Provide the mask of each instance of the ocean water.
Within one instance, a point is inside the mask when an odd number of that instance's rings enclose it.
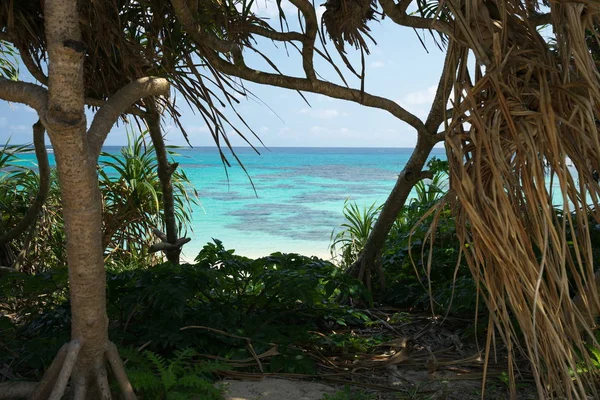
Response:
[[[252,257],[264,256],[276,251],[291,252],[328,258],[331,231],[343,222],[343,206],[346,199],[356,201],[360,206],[383,203],[396,182],[397,177],[412,153],[411,148],[281,148],[259,149],[260,155],[250,148],[236,148],[235,152],[244,166],[245,172],[228,151],[224,152],[232,167],[224,167],[216,147],[177,148],[175,157],[199,194],[200,205],[193,207],[191,241],[184,248],[183,258],[192,260],[205,244],[215,239],[221,240],[226,248],[235,249],[236,253]],[[31,166],[35,161],[34,154],[25,154],[21,163]],[[445,159],[444,149],[434,149],[432,156]],[[119,153],[120,147],[105,147],[104,152]],[[49,154],[49,162],[54,165],[54,154]]]
[[[236,148],[235,152],[244,166],[245,172],[229,152],[224,152],[232,167],[225,167],[216,148],[212,147],[178,148],[175,160],[185,172],[198,193],[200,205],[193,206],[191,240],[184,248],[183,259],[192,260],[207,242],[219,238],[227,249],[235,249],[236,253],[252,257],[264,256],[277,251],[330,258],[329,247],[332,231],[343,222],[343,206],[346,199],[357,202],[360,207],[383,203],[396,182],[397,177],[412,153],[412,148],[281,148],[259,149],[260,154],[249,148]],[[33,154],[23,155],[22,164],[31,165],[36,160]],[[445,160],[445,149],[434,149],[431,155]],[[119,153],[120,147],[105,147],[104,152]],[[555,204],[562,204],[560,196],[556,193]],[[54,166],[54,157],[50,154],[50,163]]]
[[[343,206],[346,199],[356,201],[360,206],[383,203],[396,182],[397,177],[413,151],[408,148],[283,148],[259,149],[260,156],[249,148],[239,148],[235,150],[246,170],[245,172],[227,152],[227,157],[232,163],[232,167],[225,169],[215,148],[177,149],[179,154],[176,158],[198,191],[201,206],[194,208],[192,242],[185,247],[184,254],[186,258],[193,258],[206,242],[216,238],[224,242],[225,247],[236,249],[236,253],[254,257],[266,255],[276,251],[291,252],[328,257],[331,231],[343,222]],[[445,159],[444,149],[435,149],[432,155]]]

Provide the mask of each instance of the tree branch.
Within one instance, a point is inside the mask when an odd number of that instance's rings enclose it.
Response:
[[[390,19],[399,25],[419,29],[426,29],[431,30],[431,29],[444,34],[451,38],[453,37],[453,28],[451,24],[440,20],[420,17],[407,15],[406,10],[411,2],[402,2],[398,5],[392,0],[378,0],[384,13],[390,17]]]
[[[353,89],[318,79],[302,78],[264,72],[252,69],[245,64],[241,50],[236,47],[231,52],[233,56],[233,63],[226,61],[213,51],[208,51],[201,53],[215,69],[225,74],[257,83],[325,95],[334,98],[350,101],[370,107],[385,110],[401,120],[406,122],[418,131],[425,131],[425,125],[420,119],[393,101],[385,98],[369,94],[358,89]],[[171,0],[176,14],[184,28],[194,41],[202,44],[205,34],[198,34],[199,30],[195,25],[195,21],[186,18],[186,13],[189,9],[183,0]],[[304,8],[304,4],[299,2],[307,0],[293,0]],[[216,47],[214,50],[219,51]]]
[[[418,131],[425,130],[424,123],[417,117],[393,101],[385,98],[369,94],[358,89],[353,89],[317,79],[311,81],[308,79],[262,72],[250,68],[243,64],[239,64],[234,65],[213,54],[212,56],[207,56],[210,60],[212,65],[221,72],[257,83],[265,84],[289,89],[302,91],[325,95],[334,98],[351,101],[359,104],[388,111],[391,114],[410,125]]]
[[[0,383],[0,399],[14,399],[29,398],[31,394],[35,390],[37,383],[33,382],[26,382],[22,381],[20,382],[6,382]]]
[[[48,77],[44,73],[34,61],[31,55],[27,49],[22,46],[17,47],[22,61],[25,66],[31,75],[39,82],[44,85],[48,85]]]
[[[171,0],[171,1],[179,19],[183,26],[190,27],[190,33],[193,33],[193,36],[202,39],[197,41],[198,46],[207,46],[220,52],[224,53],[228,53],[234,50],[237,46],[237,44],[220,39],[210,34],[208,34],[197,24],[192,15],[194,15],[188,6],[188,0]]]
[[[155,99],[148,99],[150,103],[149,107],[151,111],[146,119],[147,126],[152,140],[158,165],[158,176],[161,183],[164,220],[166,231],[166,241],[170,244],[175,244],[178,238],[178,234],[175,213],[175,202],[171,177],[177,166],[176,164],[170,164],[168,160],[168,154],[165,145],[160,124],[160,113],[156,104],[154,104]],[[181,247],[174,249],[167,249],[165,252],[168,260],[174,265],[179,265],[179,259]]]
[[[535,26],[547,25],[552,23],[552,18],[551,13],[546,13],[544,14],[539,14],[533,15],[527,19]]]
[[[400,0],[396,7],[400,13],[406,13],[407,10],[410,5],[413,1],[414,0]]]
[[[314,51],[314,46],[318,29],[318,24],[314,7],[308,0],[290,0],[291,3],[300,10],[304,17],[306,25],[306,31],[302,41],[302,50],[303,68],[308,79],[315,80],[316,76],[313,65]]]
[[[250,25],[246,28],[248,32],[254,34],[273,40],[278,41],[303,41],[304,35],[301,33],[293,31],[289,32],[281,32],[266,28],[261,26],[255,25]]]
[[[139,117],[144,118],[147,116],[147,112],[146,112],[141,109],[134,106],[132,106],[125,110],[126,111],[122,114],[127,114],[134,115]],[[105,100],[98,99],[89,97],[85,97],[85,104],[89,106],[101,108],[106,102]]]
[[[96,158],[99,156],[102,146],[112,127],[120,115],[124,114],[135,102],[143,98],[155,96],[168,96],[169,92],[169,83],[165,78],[145,77],[132,82],[122,88],[108,99],[95,115],[88,131],[88,141],[92,156]]]
[[[443,68],[433,102],[428,116],[425,123],[427,131],[431,134],[436,134],[438,128],[447,118],[447,105],[454,81],[458,60],[455,47],[455,42],[451,39],[447,49]]]
[[[37,85],[20,81],[12,81],[2,77],[0,77],[0,99],[11,102],[26,104],[36,110],[42,118],[46,112],[48,97],[48,93],[46,89]]]
[[[11,241],[19,236],[26,231],[31,224],[37,219],[48,193],[50,185],[50,168],[44,139],[45,131],[44,127],[39,120],[33,126],[33,135],[36,157],[38,162],[40,182],[38,192],[34,201],[28,209],[22,220],[12,229],[5,234],[0,236],[0,246]]]

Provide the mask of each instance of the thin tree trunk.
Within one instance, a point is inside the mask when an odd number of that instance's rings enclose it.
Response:
[[[363,281],[371,288],[371,272],[378,271],[381,289],[385,287],[385,281],[381,261],[381,253],[388,235],[395,221],[405,204],[415,184],[422,179],[427,177],[432,178],[432,174],[422,170],[435,144],[443,140],[445,136],[437,133],[438,128],[447,118],[447,105],[456,72],[458,57],[454,50],[455,43],[451,41],[448,46],[442,72],[430,111],[423,127],[417,127],[417,144],[409,160],[400,175],[392,191],[387,199],[359,257],[348,269],[349,273]]]
[[[348,272],[353,276],[366,282],[370,289],[371,274],[376,271],[379,275],[381,287],[385,287],[384,275],[379,261],[381,256],[381,252],[390,231],[396,219],[403,207],[414,185],[420,180],[427,177],[431,178],[431,174],[422,170],[436,142],[432,135],[419,135],[417,144],[409,160],[400,174],[395,185],[383,206],[379,216],[370,233],[364,248],[359,257],[349,268]]]
[[[178,238],[178,233],[177,224],[175,216],[175,205],[171,178],[178,164],[169,164],[168,157],[160,125],[160,114],[156,108],[155,102],[150,108],[149,115],[146,120],[157,158],[158,166],[158,176],[161,183],[164,219],[166,231],[166,242],[173,245],[177,244]],[[165,249],[166,259],[175,265],[178,265],[180,260],[181,246]],[[148,100],[153,102],[155,100]]]
[[[23,234],[37,219],[48,194],[50,185],[50,168],[44,139],[45,129],[41,122],[37,121],[33,126],[34,147],[39,169],[39,178],[40,180],[38,192],[34,201],[28,209],[24,217],[14,228],[0,236],[0,247],[8,243]]]

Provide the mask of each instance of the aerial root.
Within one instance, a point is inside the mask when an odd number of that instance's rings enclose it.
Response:
[[[76,361],[81,345],[77,339],[62,346],[52,363],[34,392],[29,399],[32,400],[60,400],[63,396],[74,365]]]
[[[92,374],[85,375],[79,374],[72,378],[72,373],[81,348],[81,343],[76,339],[62,346],[52,363],[39,383],[29,382],[9,382],[0,384],[0,399],[13,399],[26,398],[30,400],[61,400],[65,394],[69,380],[71,379],[70,391],[73,395],[73,400],[86,400],[91,394],[94,399],[108,400],[112,398],[108,377],[108,371],[104,363]],[[125,400],[138,400],[129,381],[122,360],[114,343],[107,342],[104,354],[106,360],[114,377],[118,383]]]
[[[125,369],[117,348],[115,344],[109,341],[106,347],[105,353],[112,372],[114,376],[118,383],[125,400],[138,400],[134,392],[130,382],[127,376]]]

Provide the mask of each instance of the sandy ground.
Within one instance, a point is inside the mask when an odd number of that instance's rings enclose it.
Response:
[[[333,394],[339,391],[339,389],[321,383],[302,381],[294,381],[272,378],[265,378],[260,381],[245,381],[227,380],[219,382],[225,386],[225,400],[321,400],[324,394]]]

